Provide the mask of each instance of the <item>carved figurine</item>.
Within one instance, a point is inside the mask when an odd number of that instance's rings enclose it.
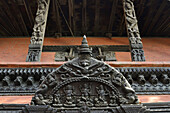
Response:
[[[81,106],[85,105],[89,106],[93,106],[92,101],[91,97],[90,99],[91,90],[91,86],[90,88],[88,84],[83,84],[83,86],[79,89],[81,90],[81,94],[82,94],[80,99],[78,99],[78,104],[76,105]]]
[[[47,5],[48,5],[46,0],[39,0],[38,3],[38,9],[36,14],[35,23],[33,30],[32,36],[31,39],[31,44],[41,44],[42,42],[43,37],[43,33],[45,22],[46,21],[45,18],[45,14],[48,13],[46,9],[47,9]]]
[[[109,106],[115,106],[117,103],[117,97],[115,93],[114,92],[113,90],[110,95],[109,93],[110,97],[110,101]]]
[[[157,84],[158,82],[157,76],[156,75],[152,75],[151,74],[150,79],[151,84]]]
[[[139,49],[134,49],[131,51],[133,58],[131,58],[135,60],[133,61],[144,61],[145,59],[145,57],[143,55],[143,50]]]
[[[51,105],[53,102],[53,97],[54,96],[50,95],[49,96],[43,99],[42,101],[47,105]]]
[[[133,102],[138,103],[138,100],[136,95],[134,94],[136,93],[127,93],[126,95],[127,103],[135,103]]]
[[[35,95],[35,104],[38,105],[47,105],[45,104],[47,103],[43,102],[44,98],[42,94],[37,94],[39,95]]]
[[[95,106],[107,106],[108,104],[106,100],[106,95],[108,95],[104,89],[103,85],[98,86],[100,87],[96,87],[98,95],[98,98],[95,98],[96,103]]]
[[[162,77],[161,81],[165,84],[169,84],[170,83],[170,79],[167,74],[163,74]]]
[[[31,86],[32,85],[34,84],[34,77],[31,76],[30,75],[26,81],[27,85]]]
[[[73,86],[69,85],[67,86],[66,87],[64,90],[66,96],[66,100],[64,106],[68,107],[71,106],[69,107],[75,106],[74,102],[74,98],[73,97],[74,95],[73,88],[74,90]]]
[[[14,84],[17,86],[21,86],[23,82],[23,80],[21,76],[17,76],[15,80],[14,79]]]
[[[28,58],[27,58],[29,62],[36,61],[38,60],[39,51],[30,50],[28,54]]]
[[[129,35],[129,37],[131,44],[142,44],[141,40],[140,35],[137,24],[137,20],[134,9],[133,1],[131,0],[124,0],[126,1],[125,6],[124,8],[126,17],[125,16],[127,23],[127,28]]]
[[[58,92],[57,94],[54,95],[54,101],[53,106],[58,107],[62,106],[62,104],[60,100],[60,96]]]
[[[46,83],[50,86],[54,86],[56,84],[55,80],[52,75],[48,75],[47,78],[47,79]]]
[[[10,86],[10,77],[9,76],[5,76],[2,81],[3,86]]]

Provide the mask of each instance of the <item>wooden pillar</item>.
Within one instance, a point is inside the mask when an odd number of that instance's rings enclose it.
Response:
[[[123,6],[125,18],[126,25],[127,29],[127,33],[129,38],[130,45],[131,55],[132,61],[145,61],[144,53],[143,48],[143,44],[142,44],[140,35],[138,27],[137,20],[136,16],[133,2],[135,0],[123,0]]]
[[[50,1],[51,0],[38,0],[38,7],[35,19],[35,22],[32,35],[30,42],[28,54],[26,60],[28,62],[39,62],[41,58],[42,48],[43,48],[43,44],[45,33],[47,20],[49,7]]]

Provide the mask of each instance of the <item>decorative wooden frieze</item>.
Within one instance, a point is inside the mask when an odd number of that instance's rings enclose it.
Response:
[[[38,7],[35,19],[35,24],[33,30],[32,36],[30,42],[32,43],[29,45],[29,49],[28,54],[26,60],[28,62],[35,62],[40,61],[41,57],[42,47],[43,49],[43,44],[45,33],[47,20],[49,7],[50,1],[51,0],[38,0]]]
[[[0,95],[29,95],[34,93],[40,84],[45,78],[48,74],[56,70],[56,68],[0,68]],[[115,68],[121,73],[123,73],[123,74],[137,94],[170,94],[170,76],[169,78],[170,72],[170,68],[168,67],[127,67],[121,68],[123,67],[119,67]],[[31,80],[32,79],[28,80],[29,77],[33,77],[32,85],[27,82]]]
[[[123,0],[123,7],[124,11],[125,19],[127,30],[128,35],[130,44],[131,54],[132,61],[145,61],[144,52],[142,48],[143,48],[143,46],[141,40],[140,33],[138,27],[138,22],[136,17],[133,1],[135,0]]]

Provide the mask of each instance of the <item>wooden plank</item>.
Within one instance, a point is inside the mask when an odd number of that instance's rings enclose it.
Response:
[[[108,28],[108,32],[112,32],[112,28],[115,20],[116,10],[117,10],[118,0],[113,0],[112,8],[111,12],[110,17]]]
[[[99,26],[100,22],[99,24],[100,14],[100,0],[94,0],[96,1],[95,4],[95,13],[94,26],[94,34],[96,37],[99,31]]]
[[[144,35],[146,35],[146,32],[148,28],[149,25],[150,27],[150,21],[151,23],[153,16],[152,18],[153,14],[154,10],[155,11],[157,5],[157,1],[155,0],[150,0],[149,3],[150,4],[149,7],[152,7],[147,13],[145,20],[145,22],[141,30],[141,33]]]
[[[24,36],[29,36],[29,33],[24,20],[22,14],[20,10],[20,7],[16,4],[14,4],[14,5],[16,9],[16,13],[18,17],[18,23],[22,30],[21,30]],[[19,21],[20,21],[20,22],[19,23]]]
[[[149,27],[148,28],[146,34],[147,35],[150,33],[153,28],[157,23],[160,18],[161,15],[166,5],[166,1],[164,0],[163,0],[160,6],[157,10],[155,15],[152,20]]]
[[[138,19],[140,19],[143,14],[145,7],[146,9],[145,4],[146,0],[140,0],[138,12],[137,11],[138,15]]]
[[[26,11],[27,14],[30,22],[30,25],[33,26],[34,22],[34,18],[32,13],[31,8],[29,4],[28,0],[23,0],[23,1]]]
[[[82,6],[82,33],[85,34],[87,33],[87,27],[86,23],[87,25],[86,21],[87,23],[86,19],[87,16],[86,13],[87,8],[86,10],[87,5],[87,1],[86,3],[87,0],[83,0],[82,3],[83,1]],[[99,0],[95,0],[97,1]]]
[[[8,3],[7,5],[7,1],[0,1],[3,3],[3,7],[0,8],[4,8],[6,9],[2,9],[1,14],[3,15],[2,18],[3,21],[8,21],[5,23],[9,25],[8,26],[7,29],[8,27],[14,36],[18,33],[18,24],[16,23],[14,14],[11,12],[11,7],[10,7]]]
[[[93,50],[96,49],[94,50],[98,50],[98,48],[100,48],[104,51],[108,51],[121,52],[129,52],[130,50],[129,49],[129,45],[92,45],[88,47],[93,48]],[[79,47],[81,46],[79,45],[69,45],[67,46],[43,46],[43,52],[54,52],[58,51],[69,52],[67,51],[71,49],[69,48],[73,48],[74,50],[78,48]]]

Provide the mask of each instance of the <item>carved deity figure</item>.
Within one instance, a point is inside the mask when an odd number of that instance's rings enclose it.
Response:
[[[41,44],[43,37],[43,33],[45,22],[45,14],[48,13],[46,9],[47,9],[47,4],[46,0],[38,0],[38,9],[36,14],[35,23],[33,30],[33,31],[31,39],[31,43],[34,44]]]
[[[109,105],[111,106],[114,106],[117,102],[117,98],[116,94],[112,91],[110,95],[109,93],[110,101]]]
[[[40,105],[47,105],[45,104],[47,103],[43,102],[44,98],[42,94],[37,94],[39,95],[35,95],[35,104]]]
[[[74,90],[73,86],[69,85],[67,86],[66,87],[64,90],[66,96],[66,100],[64,106],[75,106],[73,97],[74,95],[74,91],[72,90]]]
[[[39,51],[34,51],[30,50],[28,54],[28,58],[29,56],[28,61],[30,62],[39,60],[38,59]]]
[[[90,99],[91,90],[91,86],[90,88],[88,84],[83,84],[83,85],[80,89],[81,93],[81,97],[82,98],[78,99],[78,104],[76,105],[81,106],[85,105],[89,106],[93,106],[92,101],[91,97]]]
[[[96,87],[98,95],[98,98],[95,99],[96,103],[95,106],[107,106],[108,104],[106,100],[106,95],[108,95],[105,90],[103,86],[103,85],[98,86],[100,87]]]
[[[22,85],[23,80],[21,76],[17,76],[15,80],[14,79],[14,83],[17,87],[18,86]]]
[[[2,81],[3,86],[9,86],[10,84],[10,77],[9,76],[5,76]]]
[[[143,50],[137,49],[133,49],[132,52],[132,54],[134,61],[144,61],[145,57],[143,55]]]
[[[142,43],[141,40],[137,24],[137,20],[134,9],[133,1],[131,0],[124,0],[126,1],[125,4],[125,13],[126,15],[127,27],[129,35],[130,38],[129,38],[132,44],[137,44],[135,43],[140,44]]]
[[[60,100],[60,95],[58,91],[57,94],[54,95],[54,101],[53,106],[58,106],[56,107],[62,106],[62,104]]]

